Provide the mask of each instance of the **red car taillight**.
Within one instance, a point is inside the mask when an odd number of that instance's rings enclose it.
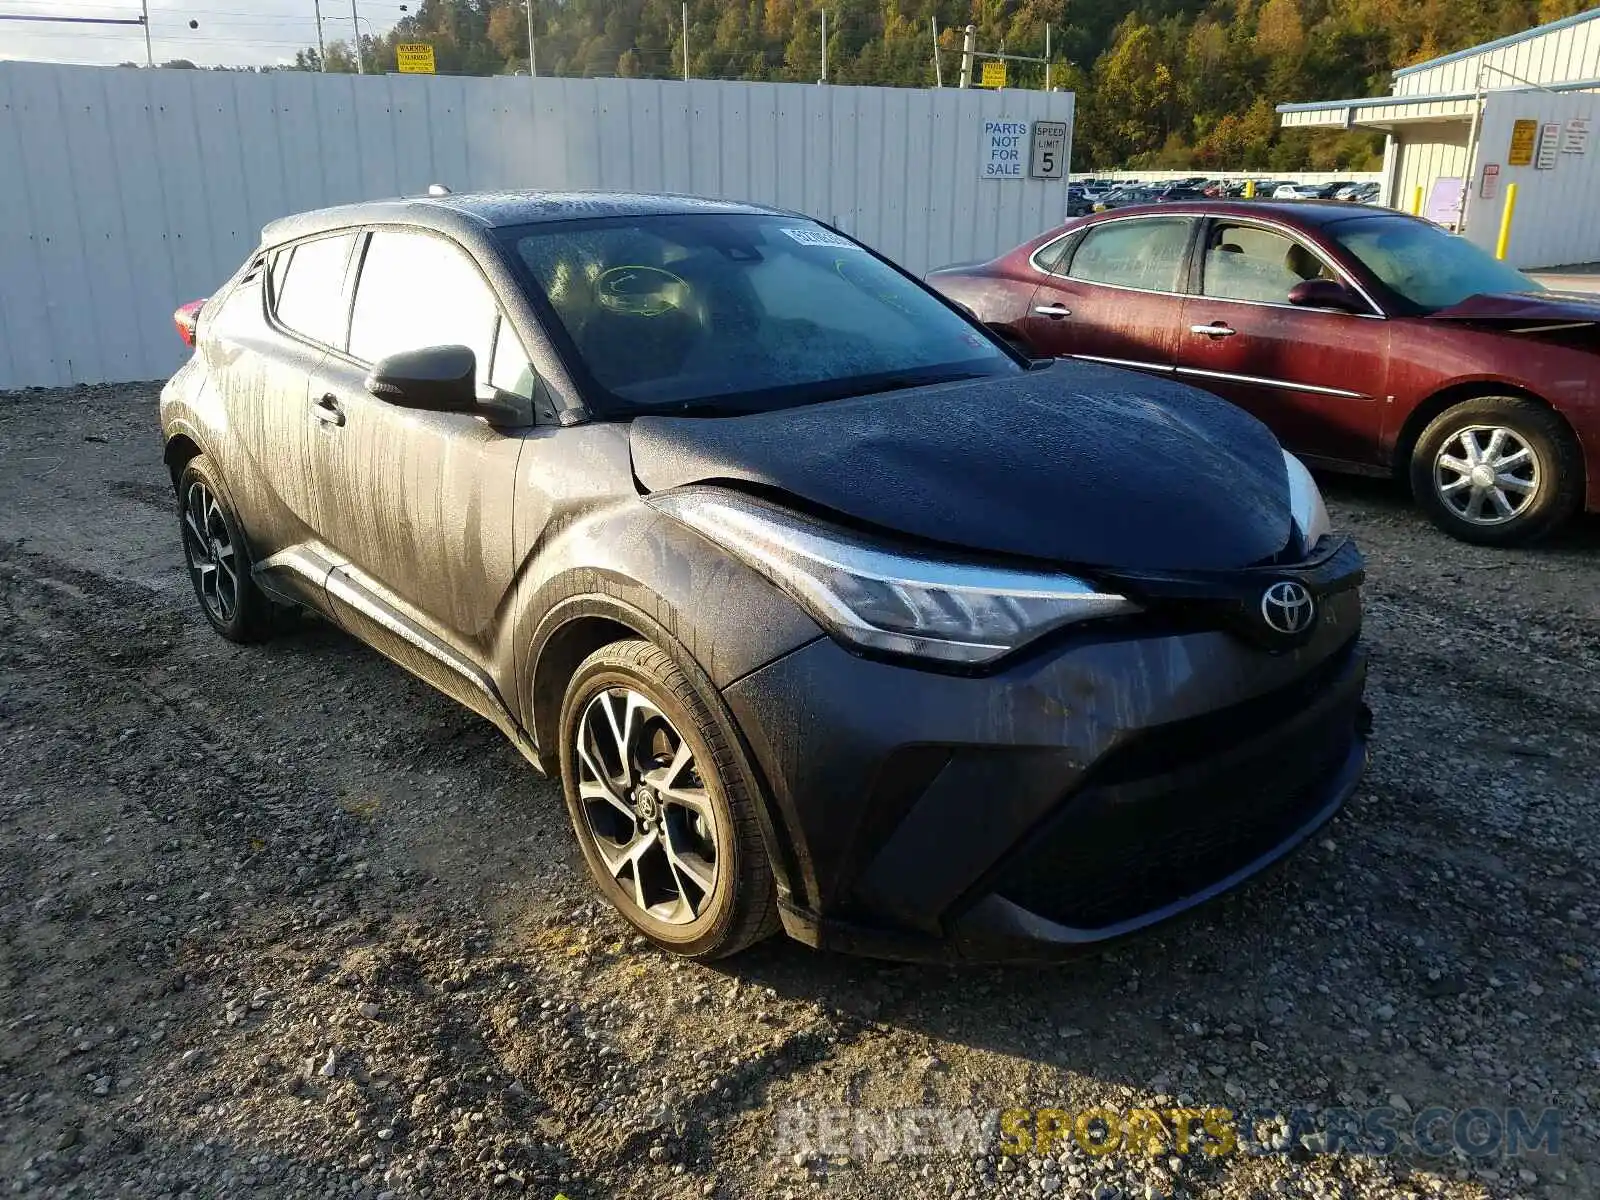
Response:
[[[183,305],[174,312],[174,322],[178,332],[187,347],[195,347],[197,325],[201,308],[206,301],[196,300]]]

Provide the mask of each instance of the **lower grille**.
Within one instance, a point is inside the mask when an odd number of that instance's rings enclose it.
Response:
[[[1327,803],[1326,786],[1347,759],[1356,737],[1363,673],[1347,653],[1338,655],[1337,679],[1320,672],[1314,690],[1299,682],[1293,689],[1190,722],[1149,730],[1095,769],[1059,812],[999,874],[995,892],[1041,917],[1076,928],[1094,930],[1133,920],[1199,893],[1271,851],[1303,827]]]

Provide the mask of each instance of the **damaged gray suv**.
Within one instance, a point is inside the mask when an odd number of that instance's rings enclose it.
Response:
[[[1255,419],[1202,391],[1101,365],[1030,361],[894,265],[839,232],[787,212],[678,197],[528,194],[435,196],[330,209],[275,222],[232,280],[176,318],[195,353],[162,392],[161,418],[186,560],[204,616],[224,638],[253,642],[290,606],[315,610],[496,724],[537,769],[560,778],[579,846],[598,887],[623,916],[661,947],[701,959],[735,952],[780,928],[807,944],[895,957],[1058,958],[1183,912],[1282,858],[1332,816],[1356,786],[1366,755],[1359,552],[1331,529],[1315,483]]]

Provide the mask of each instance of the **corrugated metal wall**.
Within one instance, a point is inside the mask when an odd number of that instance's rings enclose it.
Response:
[[[1480,66],[1486,63],[1525,81],[1540,84],[1600,79],[1600,12],[1590,12],[1555,24],[1551,29],[1488,45],[1486,49],[1449,57],[1447,61],[1397,73],[1393,93],[1407,96],[1471,92],[1477,88]],[[1511,86],[1514,81],[1494,72],[1487,73],[1484,83],[1491,88]]]
[[[0,349],[0,388],[159,378],[175,370],[183,355],[169,318],[177,303],[205,295],[243,260],[267,221],[290,212],[348,201],[422,192],[434,181],[459,190],[508,187],[668,190],[776,204],[832,221],[918,273],[943,263],[991,256],[1064,219],[1065,182],[979,180],[982,120],[1073,120],[1071,93],[920,90],[732,82],[266,74],[86,67],[0,61]]]
[[[1390,202],[1392,206],[1408,212],[1413,208],[1416,188],[1422,188],[1424,206],[1430,197],[1435,180],[1442,178],[1460,178],[1465,170],[1469,123],[1462,121],[1397,126],[1394,136],[1399,142],[1396,186]]]
[[[1466,235],[1477,244],[1492,249],[1496,242],[1508,183],[1520,185],[1507,260],[1517,267],[1550,267],[1600,261],[1600,131],[1600,96],[1592,93],[1555,94],[1527,91],[1513,94],[1491,94],[1486,100]],[[1520,118],[1564,125],[1571,117],[1588,117],[1592,131],[1587,151],[1582,154],[1557,153],[1554,168],[1541,170],[1535,166],[1513,167],[1507,163],[1513,123]],[[1491,200],[1480,199],[1482,166],[1489,163],[1500,164],[1499,196]]]

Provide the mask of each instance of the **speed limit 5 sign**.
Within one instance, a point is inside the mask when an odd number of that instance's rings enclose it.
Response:
[[[1030,176],[1037,179],[1061,179],[1066,171],[1068,126],[1067,122],[1037,120],[1032,123]]]

